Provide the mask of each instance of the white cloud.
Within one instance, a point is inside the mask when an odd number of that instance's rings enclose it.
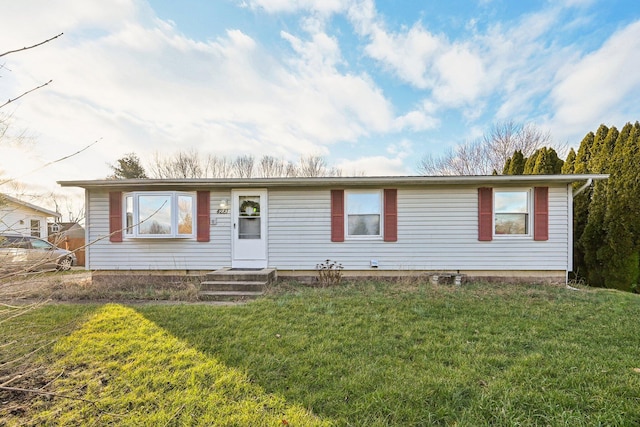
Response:
[[[271,13],[292,13],[302,11],[310,10],[325,14],[329,14],[342,11],[345,7],[345,0],[248,0],[243,3],[252,8],[259,8]]]
[[[50,169],[54,179],[102,178],[110,172],[106,165],[127,152],[137,152],[145,161],[155,152],[169,153],[193,147],[202,151],[232,157],[242,154],[269,154],[293,160],[306,153],[328,153],[330,145],[340,141],[353,141],[372,133],[389,131],[395,125],[391,105],[368,75],[337,71],[342,59],[336,39],[320,31],[322,27],[309,25],[307,40],[283,31],[282,36],[294,50],[285,60],[275,57],[255,40],[241,30],[231,29],[218,39],[206,42],[196,41],[181,34],[173,24],[158,19],[149,8],[135,0],[122,0],[118,13],[105,13],[99,8],[80,5],[72,0],[62,4],[38,3],[39,17],[62,10],[71,16],[77,13],[81,18],[64,21],[65,34],[61,40],[25,54],[10,57],[11,78],[0,79],[0,93],[15,93],[22,87],[30,88],[43,78],[53,78],[54,84],[30,96],[18,105],[21,124],[39,133],[38,152],[29,155],[42,164],[62,153],[73,152],[102,137],[101,142],[59,169]],[[0,24],[10,35],[19,33],[20,19],[32,16],[28,8],[19,7],[0,18]],[[336,7],[324,2],[298,4],[329,11]],[[25,42],[14,39],[13,44],[20,47]],[[52,26],[49,21],[43,30],[46,34]],[[285,7],[272,2],[271,8]]]
[[[401,159],[407,158],[409,156],[413,153],[413,144],[407,140],[403,140],[397,143],[389,145],[386,150],[389,154],[394,155]]]
[[[437,80],[432,74],[432,66],[441,52],[445,49],[445,43],[438,37],[424,30],[418,23],[405,34],[390,34],[378,25],[374,25],[369,35],[372,40],[365,50],[368,55],[375,59],[380,61],[397,73],[399,77],[416,87],[422,89],[432,88]]]
[[[555,128],[576,131],[582,128],[585,132],[595,129],[601,122],[613,121],[620,126],[627,121],[637,120],[637,115],[640,111],[637,100],[640,93],[640,58],[637,54],[640,50],[640,21],[636,21],[615,33],[597,50],[559,70],[557,84],[552,93],[552,97],[556,110],[553,120]],[[624,117],[623,111],[635,111],[636,117]]]
[[[459,106],[472,103],[476,101],[485,86],[486,76],[483,61],[466,46],[457,45],[451,47],[448,51],[442,54],[436,61],[436,67],[439,73],[440,79],[433,91],[435,99],[446,106]]]
[[[346,175],[355,174],[363,174],[366,176],[404,176],[412,174],[403,163],[403,157],[398,157],[392,158],[381,156],[362,157],[355,160],[341,160],[337,162],[336,166],[343,171]]]
[[[404,115],[396,118],[395,121],[395,128],[399,131],[406,129],[409,129],[415,131],[423,131],[436,128],[440,122],[438,119],[422,110],[412,110]]]
[[[468,106],[476,101],[487,90],[485,65],[475,46],[469,43],[453,43],[446,36],[428,31],[420,21],[397,32],[388,31],[382,19],[378,15],[372,2],[366,1],[353,5],[349,10],[348,15],[357,32],[362,36],[368,38],[369,42],[365,49],[366,53],[411,86],[425,91],[425,96],[430,96],[442,107],[453,107]]]

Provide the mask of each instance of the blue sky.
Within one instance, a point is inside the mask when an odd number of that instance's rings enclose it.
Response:
[[[5,4],[0,15],[1,51],[32,44],[64,31],[64,36],[40,48],[2,58],[0,73],[0,97],[9,98],[52,78],[54,83],[1,110],[11,116],[13,134],[25,130],[29,137],[18,145],[5,138],[1,166],[6,176],[17,177],[30,192],[60,191],[54,181],[103,178],[110,173],[107,165],[128,152],[136,152],[145,164],[160,156],[188,149],[231,158],[244,154],[271,155],[295,162],[302,155],[320,154],[346,174],[389,175],[416,175],[418,161],[427,154],[438,156],[454,146],[481,137],[494,124],[506,120],[532,124],[549,131],[554,142],[576,147],[584,135],[602,123],[618,126],[640,119],[640,2],[636,0],[517,0],[386,1],[362,0],[115,0],[109,1],[25,0]],[[94,141],[100,141],[72,159],[34,173],[28,172],[58,157],[78,151]]]

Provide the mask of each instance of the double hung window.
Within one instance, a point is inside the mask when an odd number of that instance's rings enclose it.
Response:
[[[32,220],[34,219],[30,220],[30,235],[34,237],[41,237],[41,224],[40,220]]]
[[[495,235],[512,235],[525,236],[530,234],[530,198],[531,200],[530,191],[501,191],[497,190],[494,194],[494,229]]]
[[[346,191],[346,224],[347,236],[353,238],[378,237],[382,237],[382,195],[381,191]]]

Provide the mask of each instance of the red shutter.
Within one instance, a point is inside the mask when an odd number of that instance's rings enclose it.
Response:
[[[493,234],[493,188],[478,188],[478,241],[491,241]]]
[[[397,189],[384,189],[384,241],[389,242],[393,242],[397,241]]]
[[[344,242],[344,190],[331,190],[331,242]]]
[[[544,241],[548,240],[548,221],[549,217],[548,202],[548,187],[534,187],[534,240],[539,241]]]
[[[210,242],[210,191],[197,191],[197,242]]]
[[[122,234],[123,223],[122,222],[122,192],[109,192],[109,240],[112,242],[122,242],[123,239]]]

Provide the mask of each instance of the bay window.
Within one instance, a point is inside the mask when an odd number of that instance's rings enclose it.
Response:
[[[190,238],[195,237],[195,226],[194,222],[196,202],[194,193],[169,192],[136,192],[124,194],[125,237],[136,238]]]

